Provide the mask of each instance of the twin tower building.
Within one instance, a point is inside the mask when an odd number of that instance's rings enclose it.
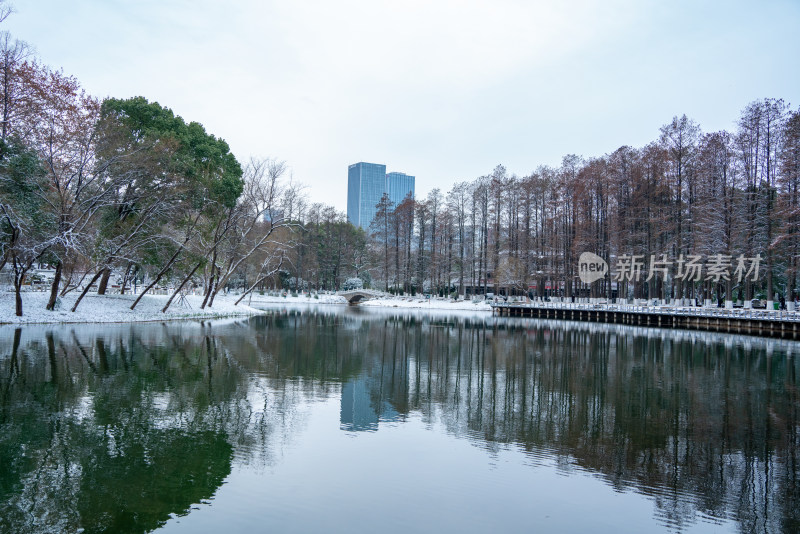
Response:
[[[386,173],[386,165],[362,162],[349,165],[348,179],[347,217],[352,224],[368,230],[376,212],[376,205],[386,193],[394,208],[399,204],[410,194],[413,199],[415,192],[415,177],[399,172]]]

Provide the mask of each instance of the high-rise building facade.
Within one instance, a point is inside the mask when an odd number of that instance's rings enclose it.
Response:
[[[400,204],[409,193],[414,197],[415,185],[415,177],[398,172],[386,173],[386,165],[360,162],[348,166],[348,188],[347,211],[348,220],[355,225],[368,230],[376,212],[376,205],[385,193],[394,206]]]
[[[348,190],[347,215],[350,222],[367,230],[376,212],[375,205],[379,202],[386,189],[386,165],[360,162],[349,166],[348,173]]]
[[[386,187],[389,198],[395,207],[401,203],[410,194],[413,199],[415,191],[415,177],[399,172],[391,172],[386,175],[387,186]]]

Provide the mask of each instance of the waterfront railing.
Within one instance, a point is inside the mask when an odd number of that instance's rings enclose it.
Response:
[[[499,302],[490,304],[493,308],[554,309],[568,311],[603,311],[672,316],[702,317],[768,320],[783,322],[800,322],[800,311],[772,310],[749,308],[721,308],[657,305],[623,304],[616,303],[610,304],[559,302],[546,302],[514,303]]]

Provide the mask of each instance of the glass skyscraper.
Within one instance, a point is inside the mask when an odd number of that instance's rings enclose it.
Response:
[[[409,192],[413,199],[415,191],[415,177],[399,172],[391,172],[386,175],[387,191],[389,198],[395,207],[404,201]]]
[[[355,225],[368,230],[376,212],[376,206],[385,192],[394,206],[399,205],[410,192],[413,198],[415,187],[415,177],[398,172],[386,173],[386,165],[360,162],[348,166],[348,189],[347,212],[348,220]]]
[[[368,229],[376,211],[375,206],[380,200],[386,189],[386,165],[360,162],[349,166],[348,173],[348,200],[347,211],[348,219],[355,225]]]

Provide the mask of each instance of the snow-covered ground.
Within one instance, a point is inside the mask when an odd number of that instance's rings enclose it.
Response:
[[[208,318],[255,315],[263,313],[262,308],[268,308],[274,305],[311,304],[347,304],[346,299],[339,295],[322,293],[309,298],[306,294],[279,296],[253,294],[247,297],[238,305],[234,305],[239,295],[217,295],[212,308],[201,309],[202,295],[188,295],[182,303],[177,297],[166,313],[160,312],[169,297],[165,295],[146,295],[133,311],[129,309],[136,296],[132,295],[105,295],[87,294],[75,313],[70,311],[78,295],[76,291],[62,298],[59,309],[51,312],[44,309],[50,292],[23,292],[23,317],[15,316],[14,292],[0,290],[0,324],[43,323],[103,323],[157,321],[172,319]],[[491,311],[488,302],[474,302],[470,300],[455,301],[448,299],[413,297],[387,297],[363,301],[358,305],[365,308],[381,307],[386,308],[401,308],[427,310],[450,310]]]
[[[383,297],[360,301],[359,306],[367,308],[376,307],[439,310],[450,310],[491,311],[488,301],[475,303],[469,300],[454,301],[448,298],[436,298],[426,299],[422,297]],[[255,307],[266,306],[274,304],[347,304],[346,299],[340,295],[319,293],[316,298],[303,294],[293,297],[289,294],[285,297],[253,294],[252,298],[248,297],[243,302]]]
[[[254,306],[264,304],[285,304],[289,303],[326,304],[346,304],[347,302],[345,298],[339,295],[322,293],[309,297],[305,294],[299,294],[294,298],[289,292],[286,297],[280,296],[260,295],[256,293],[247,296],[242,302]]]
[[[203,297],[199,295],[188,295],[183,302],[177,297],[165,314],[161,310],[169,297],[165,295],[146,295],[133,311],[129,309],[135,295],[105,295],[87,294],[75,313],[69,312],[77,297],[77,292],[71,293],[61,299],[60,309],[52,312],[45,310],[49,292],[23,292],[23,317],[15,317],[14,292],[0,289],[0,324],[41,323],[97,323],[159,321],[171,319],[213,318],[256,315],[264,313],[264,309],[287,305],[345,305],[348,301],[343,297],[335,294],[319,293],[310,297],[306,294],[267,295],[251,294],[238,305],[233,305],[239,296],[235,294],[218,294],[212,308],[200,309]],[[529,305],[559,308],[564,307],[579,309],[622,309],[639,312],[702,315],[741,316],[786,320],[800,320],[800,312],[709,308],[686,308],[662,306],[636,306],[623,304],[599,305],[580,303],[568,303],[542,302]],[[488,301],[454,300],[447,298],[401,297],[386,296],[359,302],[360,308],[396,308],[426,310],[487,312],[492,310]]]
[[[358,305],[365,307],[382,307],[405,308],[428,309],[450,310],[491,311],[489,303],[484,301],[476,302],[469,300],[463,300],[455,301],[445,298],[446,299],[434,298],[428,299],[420,297],[394,297],[390,298],[382,298],[367,300]]]
[[[23,317],[15,316],[15,297],[13,292],[0,291],[0,323],[88,323],[156,321],[168,319],[207,318],[256,315],[264,312],[248,305],[245,301],[234,307],[237,296],[218,295],[213,304],[213,308],[201,310],[202,296],[187,295],[184,302],[179,302],[179,298],[175,298],[166,313],[160,312],[170,296],[164,295],[146,295],[133,311],[129,309],[136,297],[132,295],[105,295],[87,294],[74,314],[70,310],[78,296],[76,292],[70,293],[61,299],[60,309],[48,312],[45,308],[50,292],[23,292]]]

